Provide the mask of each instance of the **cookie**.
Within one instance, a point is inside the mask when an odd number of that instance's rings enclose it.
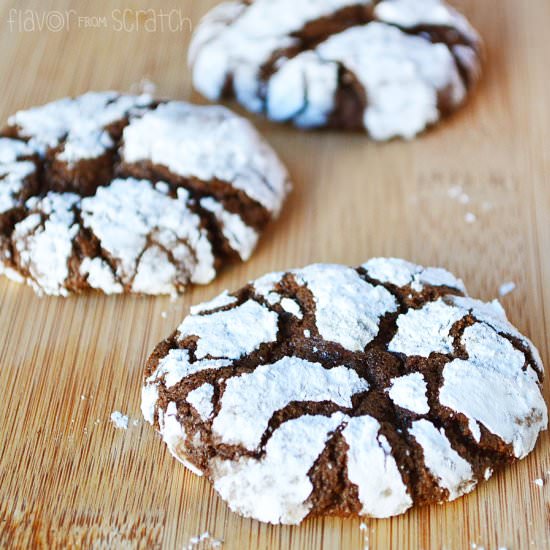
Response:
[[[226,261],[249,259],[266,224],[279,213],[289,186],[288,174],[276,155],[247,121],[220,106],[203,107],[175,101],[157,101],[146,95],[135,96],[104,92],[63,99],[13,115],[0,136],[0,271],[15,280],[28,282],[38,293],[64,296],[94,288],[105,293],[171,294],[183,291],[189,283],[205,284],[211,282]]]
[[[463,104],[480,76],[481,66],[481,42],[479,36],[465,18],[442,0],[241,0],[221,3],[207,14],[198,27],[193,37],[189,54],[194,84],[198,91],[211,100],[234,96],[238,102],[252,112],[264,114],[273,121],[290,122],[301,128],[325,127],[366,131],[375,140],[386,140],[396,137],[411,138]]]
[[[211,302],[195,307],[170,338],[160,343],[148,360],[142,398],[143,416],[159,431],[172,454],[196,474],[208,476],[217,492],[236,513],[266,522],[296,524],[309,515],[365,515],[380,518],[401,514],[413,506],[453,500],[470,491],[495,470],[526,456],[547,424],[547,409],[541,393],[543,367],[536,348],[509,323],[499,302],[485,303],[468,297],[462,282],[443,269],[425,268],[398,259],[373,259],[356,269],[335,265],[313,265],[300,270],[266,275],[234,293],[224,293]]]

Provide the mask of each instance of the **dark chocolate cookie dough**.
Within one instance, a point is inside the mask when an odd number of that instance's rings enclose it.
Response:
[[[158,345],[148,361],[142,399],[143,415],[161,434],[172,454],[196,473],[206,475],[235,512],[270,523],[297,523],[309,515],[327,514],[384,517],[400,514],[415,505],[453,500],[470,491],[496,469],[527,456],[547,422],[547,410],[541,392],[543,368],[536,348],[509,323],[499,302],[483,303],[467,296],[462,282],[443,269],[424,268],[396,259],[373,259],[357,269],[336,265],[313,265],[300,270],[266,275],[234,293],[225,293],[211,302],[194,308],[172,336]]]
[[[92,288],[108,293],[133,292],[147,294],[181,293],[188,283],[208,284],[225,261],[249,258],[266,223],[278,214],[288,188],[288,175],[277,157],[248,122],[222,107],[201,107],[182,102],[155,101],[148,95],[135,96],[106,92],[65,99],[14,114],[0,135],[0,272],[16,280],[29,282],[37,292],[62,296]]]

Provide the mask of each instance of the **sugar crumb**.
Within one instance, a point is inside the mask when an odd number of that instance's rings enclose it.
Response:
[[[515,283],[510,281],[511,282],[506,282],[502,284],[499,288],[499,294],[502,298],[503,297],[512,292],[516,289],[516,285]]]
[[[120,412],[119,411],[115,411],[110,416],[111,420],[116,428],[118,429],[122,429],[126,430],[128,427],[128,416],[124,415]]]
[[[157,86],[154,82],[149,79],[145,77],[138,82],[134,83],[130,86],[130,92],[133,93],[155,95],[157,90]]]
[[[475,214],[471,212],[467,212],[464,217],[466,223],[471,224],[475,223],[477,219],[476,215]]]
[[[533,483],[539,487],[543,487],[544,485],[544,480],[542,478],[538,478],[533,481]]]
[[[223,543],[223,540],[217,539],[211,536],[209,532],[207,531],[199,535],[190,538],[188,544],[184,548],[184,550],[191,550],[198,545],[206,541],[208,541],[210,548],[217,549],[221,547]]]
[[[459,199],[459,197],[463,195],[463,189],[461,185],[457,185],[450,187],[448,190],[448,196],[452,199]]]

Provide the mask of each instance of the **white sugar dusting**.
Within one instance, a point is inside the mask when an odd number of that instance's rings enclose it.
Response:
[[[453,352],[453,338],[450,334],[451,329],[456,322],[466,316],[466,312],[461,309],[447,305],[441,298],[434,302],[430,302],[418,310],[412,309],[398,317],[397,321],[398,331],[388,346],[389,351],[401,353],[411,356],[429,357],[431,353],[449,354]]]
[[[192,550],[198,546],[208,544],[210,548],[214,550],[222,547],[223,540],[215,538],[207,531],[199,535],[190,538],[188,543],[183,550]]]
[[[430,267],[426,268],[397,258],[374,258],[362,265],[370,277],[382,283],[389,283],[399,287],[411,286],[414,290],[419,292],[423,290],[424,285],[429,285],[439,287],[443,286],[463,291],[466,291],[463,282],[446,270],[439,268]]]
[[[308,514],[311,504],[306,501],[314,488],[308,474],[315,461],[324,449],[329,434],[339,426],[346,417],[341,413],[335,413],[331,417],[306,415],[285,422],[276,430],[266,444],[264,456],[260,459],[244,457],[234,461],[215,458],[211,463],[212,475],[214,487],[223,499],[227,501],[232,510],[246,517],[252,517],[262,522],[297,524]]]
[[[515,283],[510,281],[511,282],[506,282],[499,286],[499,295],[502,297],[506,296],[512,292],[516,289],[516,285]]]
[[[202,420],[205,421],[212,415],[213,407],[212,399],[214,394],[214,387],[210,384],[206,383],[191,391],[187,396],[186,401],[191,404],[198,413]]]
[[[470,464],[453,449],[443,429],[439,430],[428,420],[414,421],[409,432],[422,448],[426,466],[438,481],[441,487],[449,491],[449,500],[453,500],[472,490],[476,483],[473,477],[473,472]]]
[[[391,379],[391,386],[386,391],[394,403],[399,406],[407,409],[419,414],[427,414],[430,410],[427,397],[427,385],[422,373],[412,373],[401,377]]]
[[[121,281],[132,286],[133,291],[148,294],[170,294],[175,293],[177,281],[184,284],[190,282],[206,284],[215,277],[213,252],[207,232],[201,228],[201,219],[187,207],[188,193],[180,187],[177,198],[169,197],[159,186],[154,187],[149,181],[130,178],[114,180],[108,187],[100,187],[94,196],[83,199],[81,204],[83,225],[91,229],[100,241],[101,245],[118,263],[116,272]],[[186,272],[171,262],[165,251],[170,250],[174,258],[185,266]],[[101,289],[108,293],[112,286],[111,280]]]
[[[241,190],[272,213],[278,213],[289,186],[287,172],[271,148],[267,145],[248,121],[219,106],[197,106],[182,102],[168,102],[139,118],[133,119],[124,130],[121,154],[123,161],[130,163],[147,161],[164,166],[179,176],[198,178],[205,182],[217,179],[231,184],[235,188]]]
[[[356,393],[368,390],[369,386],[367,382],[359,377],[354,370],[341,366],[326,370],[320,363],[314,363],[295,357],[286,357],[274,363],[257,367],[253,372],[228,379],[221,401],[221,408],[212,425],[213,433],[221,438],[222,443],[233,444],[240,444],[250,450],[255,450],[274,413],[292,402],[316,401],[330,401],[344,407],[352,407],[351,397]]]
[[[72,242],[78,231],[73,208],[79,199],[76,195],[68,193],[61,194],[50,192],[41,200],[29,199],[26,204],[35,212],[16,224],[13,232],[12,239],[19,254],[19,260],[21,267],[29,272],[33,282],[38,286],[37,291],[42,290],[47,294],[64,296],[68,294],[64,284],[69,274],[68,262],[72,252]]]
[[[337,343],[351,351],[360,351],[378,335],[380,317],[397,310],[397,301],[384,287],[376,287],[365,281],[353,269],[338,265],[316,264],[293,272],[297,282],[306,285],[312,293],[316,306],[316,321],[319,332],[323,338]]]
[[[526,456],[533,448],[540,431],[547,428],[547,409],[538,386],[535,373],[530,369],[522,371],[526,359],[520,351],[516,350],[508,340],[500,336],[487,325],[479,323],[465,329],[462,341],[469,356],[468,360],[456,359],[446,365],[443,371],[443,384],[440,390],[440,400],[441,404],[463,414],[469,419],[480,423],[488,430],[499,437],[506,443],[513,445],[514,454],[518,459]]]
[[[216,297],[209,301],[195,306],[190,307],[190,311],[191,315],[195,315],[208,312],[217,309],[231,305],[237,302],[237,298],[233,296],[229,295],[228,291],[226,290]]]
[[[202,359],[206,357],[236,359],[257,349],[261,344],[276,341],[278,329],[278,319],[277,314],[268,310],[256,302],[250,300],[232,310],[216,312],[206,316],[188,316],[178,328],[180,340],[190,336],[198,336],[197,347],[195,354],[198,359]]]
[[[357,485],[362,509],[360,513],[378,518],[383,518],[402,513],[412,506],[413,502],[402,479],[388,442],[384,436],[379,434],[380,425],[377,420],[369,416],[362,416],[349,419],[342,433],[349,447],[347,458],[348,475],[351,482]]]
[[[112,422],[117,429],[121,429],[126,430],[128,429],[128,420],[129,420],[127,415],[125,415],[118,411],[115,411],[111,413],[110,417]]]
[[[237,252],[242,260],[245,261],[249,259],[258,241],[259,235],[253,228],[245,224],[240,216],[227,211],[220,203],[211,198],[205,198],[200,201],[201,206],[214,214],[221,227],[223,235],[227,240],[232,249]]]
[[[29,144],[40,153],[44,153],[47,148],[55,147],[65,138],[64,148],[55,155],[59,160],[73,164],[82,160],[99,157],[115,144],[104,128],[110,124],[118,121],[150,104],[153,99],[148,95],[120,95],[115,92],[90,92],[76,98],[64,98],[42,106],[20,111],[8,119],[8,124],[18,126],[20,134],[29,139]]]

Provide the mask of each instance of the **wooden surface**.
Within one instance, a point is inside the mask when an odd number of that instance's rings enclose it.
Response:
[[[156,342],[170,333],[193,304],[239,286],[264,272],[322,261],[357,264],[375,255],[402,256],[419,263],[446,266],[464,279],[472,295],[492,300],[503,282],[514,281],[518,288],[503,300],[512,321],[536,342],[546,363],[550,364],[548,328],[550,321],[550,115],[548,71],[550,4],[547,0],[455,0],[486,38],[488,60],[483,84],[467,107],[440,127],[411,143],[373,144],[360,135],[305,133],[254,119],[289,167],[296,187],[280,220],[272,225],[249,263],[227,268],[213,285],[192,290],[180,300],[91,296],[67,299],[38,299],[30,289],[0,280],[0,548],[66,547],[146,548],[184,548],[205,531],[224,541],[224,549],[467,549],[477,548],[518,550],[550,548],[550,438],[544,433],[532,455],[453,504],[418,509],[392,520],[365,520],[366,529],[360,530],[361,519],[312,519],[295,528],[268,526],[233,515],[205,481],[191,474],[172,459],[157,435],[142,421],[139,408],[143,363]],[[1,104],[2,121],[14,110],[90,89],[129,89],[145,76],[155,82],[160,96],[194,99],[185,62],[190,28],[216,0],[54,2],[2,0],[0,4],[0,72],[3,89]],[[130,416],[129,430],[116,430],[108,418],[116,409]],[[144,23],[172,10],[171,27],[155,31]],[[120,8],[151,9],[154,13],[126,12],[125,29],[119,30]],[[461,185],[470,203],[450,197]],[[475,214],[476,222],[466,223],[466,214]],[[533,483],[536,478],[546,479],[543,488]],[[209,548],[211,540],[193,548]]]

